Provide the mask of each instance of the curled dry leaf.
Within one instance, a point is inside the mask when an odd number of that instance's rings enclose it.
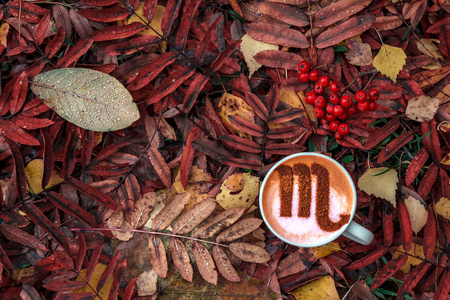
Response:
[[[215,201],[208,200],[204,200],[196,204],[190,209],[182,214],[175,223],[173,227],[173,233],[176,234],[183,235],[188,233],[191,231],[208,217],[214,210],[217,204]]]
[[[372,51],[370,45],[365,43],[355,42],[356,43],[351,43],[351,46],[349,51],[345,52],[345,56],[349,62],[350,64],[358,66],[364,66],[371,65],[373,61]]]
[[[395,195],[397,188],[398,177],[397,173],[394,169],[390,169],[385,167],[379,168],[373,168],[369,169],[362,175],[358,181],[358,188],[370,195],[371,194],[389,201],[396,207],[396,199]]]
[[[161,231],[167,228],[178,216],[183,210],[186,205],[189,201],[190,196],[190,192],[179,194],[173,198],[169,204],[164,207],[154,219],[152,225],[152,229],[155,230]]]
[[[217,245],[216,244],[213,248],[213,257],[216,263],[217,267],[217,268],[222,276],[229,281],[233,282],[237,282],[240,281],[240,278],[230,261],[226,255],[222,248]]]
[[[433,118],[437,111],[439,107],[440,101],[438,98],[432,98],[424,95],[420,95],[422,96],[415,97],[409,100],[405,113],[406,117],[412,120],[420,122],[429,122]]]
[[[268,253],[262,248],[252,244],[239,242],[229,244],[229,250],[235,255],[239,258],[247,262],[258,263],[263,263],[269,261],[270,257]]]
[[[193,274],[193,270],[192,266],[190,262],[189,254],[184,244],[178,239],[172,238],[170,241],[170,245],[171,255],[173,262],[183,278],[188,281],[192,283]]]
[[[201,244],[196,241],[192,242],[192,249],[199,271],[202,276],[206,281],[215,285],[217,284],[218,276],[213,259],[208,250]]]
[[[219,242],[229,242],[237,239],[250,233],[258,228],[262,224],[262,220],[257,218],[248,218],[238,222],[222,232],[217,236],[216,241]]]
[[[165,278],[167,275],[168,270],[168,266],[166,252],[165,247],[161,239],[155,235],[151,235],[148,241],[148,243],[150,254],[150,261],[152,265],[153,269],[160,277]]]
[[[199,238],[205,239],[209,238],[213,236],[223,229],[227,228],[234,223],[241,217],[245,210],[245,208],[232,208],[222,212],[213,218],[208,222],[198,228],[195,233],[195,236]]]

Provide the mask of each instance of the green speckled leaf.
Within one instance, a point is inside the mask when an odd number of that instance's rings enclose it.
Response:
[[[133,101],[131,95],[119,81],[110,75],[97,71],[81,68],[67,68],[63,69],[59,69],[40,74],[34,77],[31,89],[44,103],[65,119],[84,129],[103,132],[119,130],[128,127],[139,118],[139,112],[137,106]]]

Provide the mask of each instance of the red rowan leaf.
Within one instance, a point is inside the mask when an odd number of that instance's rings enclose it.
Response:
[[[393,242],[394,238],[394,232],[393,219],[392,208],[391,208],[389,203],[385,201],[384,210],[382,215],[382,219],[383,225],[382,223],[383,229],[383,246],[389,247]]]
[[[90,20],[102,22],[110,22],[119,21],[124,19],[128,17],[131,13],[126,8],[115,6],[115,7],[100,9],[79,9],[78,14]]]
[[[70,39],[70,34],[68,38],[68,34],[67,31],[68,25],[72,26],[72,22],[74,27],[76,32],[80,37],[80,38],[85,40],[91,37],[91,36],[94,31],[94,30],[91,25],[89,20],[81,15],[76,11],[73,8],[68,12],[70,20],[69,24],[65,24],[66,38],[66,39]],[[70,31],[72,31],[72,29],[70,26]]]
[[[370,28],[373,24],[376,18],[377,17],[370,15],[366,14],[364,15],[356,16],[332,28],[327,30],[319,35],[316,39],[315,46],[320,49],[328,47],[335,45],[344,40],[351,37],[362,33]]]
[[[213,218],[209,221],[197,228],[194,235],[195,237],[205,239],[209,238],[213,236],[222,230],[228,227],[234,223],[242,216],[245,211],[245,208],[232,208],[224,211],[220,213]]]
[[[70,39],[72,35],[73,28],[70,14],[68,10],[68,9],[61,5],[53,5],[53,15],[52,15],[55,21],[55,23],[54,27],[58,29],[59,31],[59,28],[63,27],[62,31],[64,32],[64,35],[66,39],[70,40]],[[69,11],[78,16],[79,16],[75,11],[73,8]],[[83,39],[88,38],[87,34],[86,36],[79,36]]]
[[[11,103],[10,99],[11,97],[11,93],[13,89],[15,83],[15,79],[12,79],[4,86],[0,94],[0,116],[4,115],[9,111]]]
[[[406,206],[404,200],[400,199],[397,202],[397,204],[398,214],[401,232],[401,236],[402,244],[406,252],[407,252],[411,249],[413,240],[413,234],[411,224],[411,220]]]
[[[223,161],[227,158],[232,156],[228,151],[218,144],[208,139],[204,138],[198,138],[198,139],[194,141],[191,143],[194,149],[203,153],[209,156],[215,160],[219,162]]]
[[[258,23],[250,23],[247,33],[251,37],[259,41],[288,47],[303,48],[307,48],[310,46],[308,41],[306,37],[300,31],[280,25],[275,24],[265,23],[260,22]]]
[[[396,138],[388,144],[384,150],[384,151],[380,152],[380,153],[377,159],[377,163],[380,164],[385,161],[397,151],[402,147],[414,139],[414,132],[410,131],[407,131],[403,133],[403,134]]]
[[[431,265],[431,264],[426,262],[422,262],[422,263],[415,267],[415,268],[405,279],[397,292],[397,296],[396,299],[402,299],[403,295],[410,292],[418,283],[427,271]]]
[[[40,272],[50,272],[60,270],[71,270],[74,268],[74,264],[71,258],[65,251],[61,250],[55,250],[51,255],[45,258],[38,261],[35,266],[36,270]]]
[[[205,33],[202,38],[197,45],[194,56],[200,62],[202,62],[207,51],[207,48],[211,40],[214,36],[214,34],[219,24],[223,20],[223,16],[219,16],[209,27],[207,31]]]
[[[138,74],[135,78],[126,88],[131,91],[136,91],[140,89],[145,86],[153,80],[159,73],[176,60],[177,54],[173,52],[166,52],[150,61]]]
[[[197,265],[199,271],[203,278],[209,283],[216,285],[217,283],[218,275],[215,266],[214,261],[212,257],[206,248],[201,244],[196,241],[192,242],[192,251],[194,255]]]
[[[422,283],[418,288],[419,292],[424,292],[428,291],[431,287],[435,285],[439,278],[439,277],[443,271],[448,259],[448,257],[445,253],[441,253],[438,257],[438,261],[437,266],[435,266],[426,279],[422,281]]]
[[[113,154],[118,152],[121,149],[130,145],[132,143],[128,142],[120,142],[110,145],[109,145],[101,150],[96,156],[94,160],[94,162],[99,162],[106,159],[107,158]]]
[[[56,281],[44,282],[43,287],[48,290],[60,292],[71,291],[82,288],[83,287],[88,283],[80,281],[62,280],[58,280],[60,281]]]
[[[319,10],[315,15],[314,22],[313,24],[318,27],[326,27],[333,24],[345,19],[357,13],[366,7],[372,2],[369,0],[365,0],[361,1],[355,0],[345,0],[343,1],[336,2]]]
[[[187,6],[183,13],[179,27],[179,30],[177,31],[176,38],[176,44],[180,49],[184,49],[193,18],[197,13],[198,8],[201,2],[201,0],[192,0]]]
[[[113,280],[111,286],[108,296],[108,300],[112,300],[117,299],[117,295],[120,287],[122,277],[125,272],[127,264],[127,260],[123,259],[118,265],[115,271],[113,276]]]
[[[30,299],[34,300],[41,299],[41,296],[35,287],[32,286],[27,284],[23,284],[22,286],[21,297],[23,299]],[[27,298],[28,297],[30,298]]]
[[[287,257],[280,260],[276,269],[277,277],[282,278],[294,274],[304,271],[306,268],[305,264],[302,260],[306,260],[306,263],[312,264],[318,257],[314,257],[313,261],[306,259],[314,255],[311,254],[310,249],[306,248],[302,248],[288,255]]]
[[[269,117],[269,113],[267,109],[260,99],[254,94],[249,91],[245,91],[245,102],[254,110],[255,114],[265,121],[268,121]]]
[[[227,280],[233,282],[239,282],[240,278],[224,251],[217,245],[214,245],[213,250],[213,257],[216,264],[218,270],[223,277]]]
[[[450,26],[443,26],[441,31],[439,33],[439,39],[441,42],[441,44],[439,48],[440,53],[445,57],[448,58],[450,57]]]
[[[442,152],[439,141],[439,137],[436,128],[437,127],[435,119],[433,119],[429,122],[423,122],[421,123],[421,127],[422,135],[424,136],[421,141],[423,143],[430,153],[435,161],[439,161],[439,163],[442,159]]]
[[[59,209],[89,225],[91,227],[95,228],[99,226],[92,215],[88,212],[76,204],[62,196],[52,191],[47,194],[48,199]]]
[[[395,273],[405,264],[408,259],[408,255],[404,254],[399,257],[400,258],[390,260],[381,270],[373,282],[371,287],[371,291],[378,287],[388,279]]]
[[[93,246],[93,250],[90,257],[88,265],[86,269],[86,280],[88,281],[91,279],[99,260],[102,250],[103,244],[103,240],[97,240],[99,241],[95,241]]]
[[[254,58],[257,62],[263,65],[274,68],[280,68],[290,70],[297,70],[299,62],[303,60],[301,56],[295,53],[276,50],[264,50],[257,53]]]
[[[131,54],[146,47],[160,43],[161,39],[157,36],[151,35],[145,35],[143,36],[137,37],[127,41],[127,42],[107,46],[104,50],[105,53],[111,55],[126,55]]]
[[[34,99],[27,103],[23,108],[21,115],[29,117],[36,116],[50,109],[47,105],[43,104],[41,100],[38,98],[34,98]]]
[[[66,237],[63,233],[59,228],[59,227],[49,220],[34,204],[28,203],[23,203],[22,206],[23,210],[26,214],[35,224],[39,226],[43,229],[63,248],[67,251],[70,251],[69,243]]]
[[[437,287],[436,292],[434,296],[434,299],[439,300],[446,300],[450,292],[450,272],[446,270],[445,270],[441,277],[441,278]]]
[[[448,184],[450,181],[450,179],[447,173],[447,171],[442,168],[439,168],[439,175],[441,179],[441,189],[444,196],[450,198],[450,185]]]
[[[261,149],[260,145],[251,140],[234,135],[225,135],[220,137],[220,140],[226,145],[232,149],[242,150],[243,151],[253,153],[260,153]]]
[[[39,250],[44,251],[49,251],[41,241],[34,236],[20,229],[15,226],[4,223],[0,225],[0,231],[4,236],[7,239],[13,242],[26,246]]]
[[[73,271],[67,270],[58,270],[45,278],[45,282],[56,281],[73,278],[77,276],[77,273]]]
[[[434,252],[436,245],[436,221],[435,216],[433,211],[430,207],[428,210],[427,221],[424,227],[423,243],[423,247],[424,255],[426,259],[430,259],[434,256]]]
[[[28,80],[27,76],[25,72],[22,72],[17,78],[15,82],[14,86],[11,92],[11,99],[10,110],[11,114],[15,114],[21,110],[23,106],[25,101],[28,88]]]
[[[95,141],[96,133],[93,131],[89,130],[85,132],[84,138],[82,143],[81,156],[81,163],[83,168],[87,168],[91,160],[93,148],[95,147]]]
[[[174,220],[179,216],[188,202],[190,198],[190,192],[186,192],[188,193],[177,194],[168,205],[165,206],[155,217],[152,224],[152,229],[155,230],[162,231],[169,227]]]
[[[263,263],[269,261],[270,257],[268,253],[262,248],[255,245],[248,243],[236,242],[229,245],[229,250],[235,255],[239,258],[247,262],[259,263]]]
[[[167,258],[165,247],[163,243],[159,237],[155,235],[151,235],[148,241],[148,245],[150,253],[150,261],[154,270],[156,274],[163,278],[167,276],[168,269]]]
[[[392,119],[382,127],[376,131],[372,134],[370,136],[367,142],[365,143],[364,148],[366,150],[370,150],[395,131],[400,125],[399,119]]]
[[[55,300],[91,300],[96,298],[98,297],[94,294],[89,292],[84,292],[82,293],[58,293],[54,299]]]
[[[10,1],[5,5],[9,8],[10,14],[14,17],[20,17],[21,20],[32,23],[38,23],[41,17],[48,13],[48,10],[41,8],[41,7],[29,2],[20,1],[18,0]]]
[[[273,84],[267,95],[267,108],[269,112],[270,115],[274,114],[276,111],[276,107],[277,109],[280,100],[280,96],[278,84]]]
[[[16,114],[12,119],[13,122],[18,126],[23,128],[24,129],[31,130],[35,129],[44,128],[54,124],[54,123],[55,122],[48,119],[43,119],[32,117],[25,116],[22,114]]]
[[[114,270],[115,270],[121,255],[121,251],[117,251],[119,252],[116,252],[107,265],[106,269],[103,272],[98,282],[96,287],[97,291],[100,291],[103,287],[104,285],[113,274]]]
[[[307,130],[306,128],[294,125],[288,125],[290,126],[286,126],[272,129],[268,132],[267,131],[266,137],[270,139],[288,139],[292,138],[297,137],[303,133]]]
[[[93,41],[106,41],[110,40],[126,38],[132,36],[142,30],[147,26],[139,22],[133,22],[127,25],[117,26],[111,26],[100,29],[96,31],[92,34]]]
[[[190,262],[189,254],[184,244],[180,240],[175,238],[171,238],[170,243],[171,256],[174,264],[177,269],[185,280],[192,282],[193,276],[193,270],[192,266]]]
[[[13,276],[14,272],[14,268],[8,256],[1,245],[0,243],[0,261],[6,269],[10,275],[11,276]]]
[[[257,137],[261,137],[265,134],[262,128],[253,122],[248,121],[248,120],[243,118],[236,115],[234,115],[228,117],[231,124],[234,127],[238,130],[250,135]]]
[[[184,235],[190,232],[208,217],[214,210],[216,208],[217,202],[206,199],[196,204],[191,208],[183,213],[177,220],[174,224],[172,232],[175,234]]]
[[[196,75],[194,80],[190,83],[189,87],[185,93],[185,96],[183,102],[182,110],[187,113],[191,110],[195,103],[200,93],[203,89],[207,82],[208,82],[209,78],[208,76],[202,75],[201,74],[197,76]]]
[[[434,34],[438,34],[442,29],[442,28],[447,26],[450,25],[450,17],[446,17],[436,22],[432,25],[426,30],[426,33]]]
[[[250,169],[255,170],[259,170],[261,167],[261,163],[262,162],[249,159],[245,159],[232,157],[227,157],[222,163],[229,166],[233,167]]]
[[[294,26],[302,27],[306,26],[310,24],[309,18],[301,8],[295,6],[278,3],[265,2],[261,2],[258,6],[258,12],[267,15],[275,19]]]
[[[86,254],[87,247],[86,242],[86,240],[83,234],[81,232],[77,234],[78,240],[78,247],[79,245],[77,256],[75,262],[75,270],[77,270],[77,272],[80,272],[83,266],[83,264]]]
[[[157,0],[145,0],[143,10],[143,16],[147,19],[149,24],[151,23],[156,12],[157,6]]]
[[[219,136],[228,134],[228,132],[214,109],[211,103],[207,98],[205,101],[206,105],[205,106],[201,108],[203,113],[203,116],[207,118],[211,123],[216,134]]]
[[[289,91],[302,91],[306,90],[309,86],[309,84],[307,83],[303,83],[297,78],[293,77],[289,77],[287,78],[281,78],[281,87],[286,90]]]
[[[86,39],[77,43],[74,47],[69,50],[66,54],[57,61],[56,66],[58,68],[65,68],[69,67],[72,63],[74,63],[83,55],[88,51],[94,41],[91,39]]]
[[[170,187],[172,183],[171,178],[170,169],[166,162],[165,162],[164,158],[157,149],[152,146],[150,146],[148,150],[148,154],[150,162],[155,171],[165,186],[169,188]]]
[[[339,145],[346,147],[353,148],[364,149],[363,145],[357,140],[347,135],[345,136],[344,136],[342,140],[339,140],[337,141]],[[317,131],[316,132],[317,134]]]
[[[360,269],[369,265],[375,262],[388,252],[389,248],[381,247],[370,253],[364,257],[351,263],[347,266],[345,268],[349,270],[353,270]]]
[[[417,82],[419,86],[423,89],[427,88],[431,85],[435,84],[444,78],[448,77],[448,76],[450,72],[450,66],[444,66],[446,67],[436,69],[423,71],[416,73],[415,74],[411,76],[411,79]]]
[[[99,203],[113,210],[117,210],[117,205],[113,199],[111,197],[97,189],[87,184],[72,177],[67,182],[73,187],[81,193]]]
[[[174,72],[153,92],[148,96],[146,103],[149,105],[157,102],[169,94],[173,92],[186,80],[195,73],[195,69],[190,66],[185,66]]]
[[[414,157],[409,164],[406,172],[405,181],[406,185],[410,185],[418,175],[422,169],[429,157],[429,155],[426,148],[421,148]]]
[[[394,16],[396,15],[392,16],[381,16],[377,17],[373,25],[374,27],[380,31],[394,30],[403,24],[403,22],[400,16]]]
[[[216,242],[221,243],[226,242],[230,242],[246,235],[250,233],[259,228],[263,221],[263,220],[256,218],[247,218],[236,223],[230,227],[221,232],[216,238]]]
[[[67,139],[66,144],[64,150],[63,163],[62,174],[65,179],[68,179],[71,175],[75,167],[75,158],[73,154],[77,145],[79,136],[80,128],[71,123],[69,123],[67,130]]]
[[[439,167],[435,164],[433,163],[428,169],[424,175],[420,183],[417,191],[419,195],[423,198],[424,198],[428,195],[437,179],[439,171]]]
[[[122,175],[128,172],[130,168],[129,169],[129,164],[120,164],[118,165],[97,166],[89,167],[89,168],[86,172],[89,174],[97,176],[113,176]]]
[[[195,126],[189,134],[187,138],[185,147],[184,147],[180,163],[180,180],[183,186],[187,186],[189,176],[193,161],[195,153],[195,149],[192,146],[192,142],[198,138],[199,138],[201,134],[201,130],[199,127]]]
[[[98,6],[100,7],[105,6],[109,6],[118,2],[117,0],[81,0],[81,2],[87,5],[94,6]]]
[[[282,155],[288,155],[304,151],[306,148],[303,146],[297,144],[279,143],[269,143],[271,144],[266,144],[265,151],[266,154],[275,155],[275,154]]]
[[[41,58],[37,60],[32,65],[24,70],[25,73],[27,74],[28,78],[31,78],[38,75],[44,68],[46,65],[47,61],[46,61],[42,58]]]
[[[178,16],[179,10],[183,1],[179,0],[169,0],[167,3],[166,8],[161,21],[161,29],[164,34],[164,36],[168,36],[169,33],[174,22],[177,18]]]
[[[237,40],[237,41],[230,43],[230,45],[223,51],[220,54],[217,58],[211,65],[212,72],[215,72],[221,68],[222,66],[233,53],[237,50],[240,45],[242,41],[243,40]]]
[[[43,17],[42,17],[37,26],[34,34],[35,36],[35,41],[38,46],[40,46],[43,42],[46,36],[47,31],[49,26],[50,26],[50,13],[48,13]]]
[[[276,124],[285,123],[299,117],[303,115],[304,110],[303,109],[295,108],[289,108],[272,114],[269,120],[269,122]]]
[[[135,277],[132,279],[131,279],[126,288],[124,293],[122,297],[123,300],[131,300],[135,289],[135,286],[137,278]]]

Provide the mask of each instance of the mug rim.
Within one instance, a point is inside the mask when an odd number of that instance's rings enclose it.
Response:
[[[321,246],[331,242],[341,236],[351,223],[354,217],[356,210],[357,199],[356,188],[351,176],[345,168],[339,162],[332,158],[321,153],[311,152],[301,152],[287,156],[279,161],[267,172],[259,190],[259,201],[260,211],[263,218],[265,225],[270,229],[273,234],[286,243],[294,246],[308,248]],[[353,203],[350,217],[349,222],[344,225],[338,230],[331,234],[330,237],[324,240],[319,243],[303,244],[290,241],[274,230],[266,218],[263,207],[263,191],[267,180],[272,172],[277,169],[277,167],[286,161],[299,156],[315,156],[323,158],[337,165],[345,175],[350,183],[352,189],[353,197]]]

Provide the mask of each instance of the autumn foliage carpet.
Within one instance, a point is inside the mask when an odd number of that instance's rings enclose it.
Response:
[[[134,0],[33,1],[11,0],[0,5],[0,60],[2,68],[0,102],[0,299],[344,299],[448,299],[450,288],[449,250],[450,244],[450,4],[444,0],[383,1],[361,0],[270,0],[266,1]],[[325,153],[340,162],[349,172],[357,187],[358,201],[354,220],[375,234],[372,244],[365,246],[343,237],[318,248],[299,248],[285,244],[273,235],[263,223],[258,203],[259,185],[270,168],[287,155],[305,151]],[[330,116],[321,118],[322,108],[307,103],[306,93],[319,88],[310,73],[299,80],[298,64],[306,59],[316,73],[340,84],[339,97],[347,94],[356,109],[337,114],[350,130],[335,134]],[[372,105],[355,103],[362,91],[378,90],[380,96]],[[327,100],[331,93],[327,88],[323,94]]]

